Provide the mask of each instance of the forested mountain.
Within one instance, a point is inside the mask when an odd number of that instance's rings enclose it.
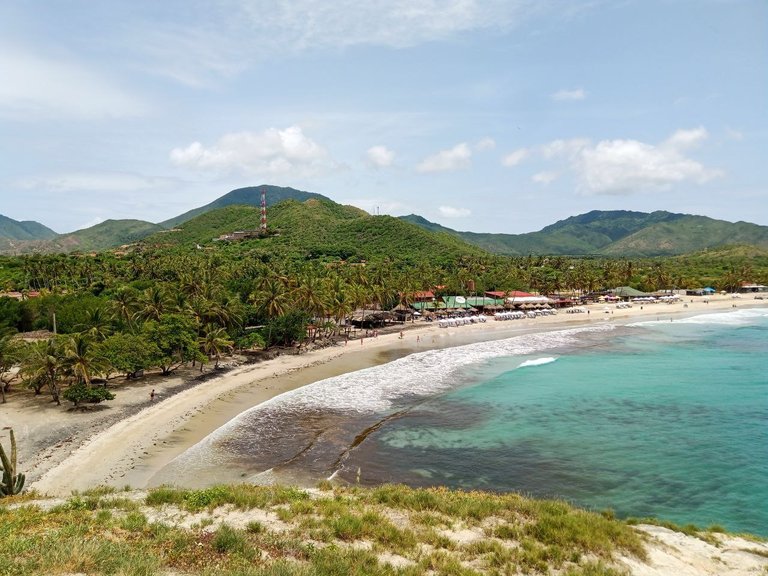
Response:
[[[484,233],[453,230],[415,215],[376,219],[361,210],[340,206],[325,196],[286,187],[262,185],[233,190],[210,203],[157,224],[135,220],[110,220],[93,227],[64,235],[58,235],[38,222],[19,222],[0,215],[0,254],[19,254],[36,252],[99,251],[138,241],[163,229],[184,228],[181,232],[171,231],[151,241],[172,244],[187,241],[203,244],[222,234],[242,229],[258,229],[261,191],[266,191],[270,223],[308,240],[310,233],[323,254],[359,255],[369,250],[384,251],[384,247],[357,247],[352,237],[367,238],[366,230],[342,234],[338,229],[340,220],[350,219],[349,227],[371,226],[391,242],[387,253],[395,254],[407,248],[394,231],[410,239],[414,233],[410,225],[415,225],[425,233],[438,233],[441,246],[452,238],[455,248],[465,242],[490,253],[513,256],[536,255],[593,255],[622,257],[679,255],[736,244],[768,248],[768,227],[744,222],[731,223],[706,217],[658,211],[650,213],[630,211],[593,211],[559,221],[536,232],[522,234]],[[314,210],[280,207],[285,200],[291,200],[298,206],[308,200],[320,202]],[[200,216],[232,206],[251,207],[251,211],[235,210],[220,212],[210,218],[192,223]],[[280,221],[295,210],[300,210],[305,221]],[[303,241],[293,246],[312,252],[315,248]],[[269,244],[277,246],[283,242],[272,239]],[[317,222],[327,217],[332,218],[327,222]],[[393,221],[409,225],[403,228]]]
[[[5,240],[40,240],[49,239],[57,236],[57,233],[43,225],[35,221],[17,221],[0,214],[0,239]]]
[[[79,251],[83,252],[100,251],[135,242],[163,228],[162,226],[139,220],[107,220],[94,226],[73,232],[68,234],[56,235],[52,238],[44,240],[31,240],[13,243],[0,241],[0,253],[22,254],[29,253],[55,253]]]
[[[568,218],[546,227],[537,232],[515,235],[462,232],[443,227],[415,215],[404,216],[403,219],[427,229],[451,234],[490,252],[507,255],[573,255],[658,256],[682,254],[733,244],[745,244],[768,248],[768,227],[742,222],[732,223],[705,217],[658,211],[650,213],[627,211],[592,211],[585,214]]]
[[[237,245],[246,250],[272,258],[281,256],[290,257],[362,260],[379,257],[390,257],[407,261],[432,260],[437,261],[469,255],[482,256],[484,251],[451,235],[426,231],[419,227],[390,216],[373,216],[355,207],[341,205],[331,201],[314,198],[303,202],[288,200],[280,203],[269,210],[269,233],[266,237],[237,241]],[[213,239],[225,234],[241,230],[255,230],[259,228],[260,212],[258,207],[237,205],[217,209],[198,216],[174,229],[155,234],[145,240],[144,245],[180,246],[184,245],[205,247],[220,243]]]
[[[261,200],[261,192],[265,190],[267,207],[289,199],[303,201],[313,198],[324,200],[331,200],[319,194],[297,190],[289,187],[282,187],[267,185],[258,186],[235,189],[206,205],[192,210],[160,223],[163,227],[172,228],[206,212],[232,205],[241,205],[260,206]]]

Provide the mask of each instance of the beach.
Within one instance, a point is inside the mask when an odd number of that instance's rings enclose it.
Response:
[[[116,386],[117,399],[90,413],[75,413],[65,406],[56,407],[43,398],[17,394],[0,408],[2,426],[14,427],[19,444],[20,468],[28,473],[30,487],[44,494],[60,496],[100,485],[141,488],[171,460],[244,410],[291,390],[322,379],[390,361],[417,351],[448,347],[570,327],[651,320],[673,320],[685,316],[730,311],[734,308],[765,307],[765,303],[750,296],[721,295],[708,298],[685,298],[679,302],[637,305],[619,310],[613,305],[595,304],[588,307],[589,313],[546,316],[530,319],[496,322],[490,317],[488,322],[440,329],[437,324],[419,321],[398,332],[390,333],[299,354],[284,354],[261,363],[241,365],[216,376],[194,381],[194,370],[162,380],[138,381]],[[157,396],[150,400],[152,386]]]

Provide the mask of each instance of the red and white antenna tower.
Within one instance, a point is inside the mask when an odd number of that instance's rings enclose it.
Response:
[[[261,195],[261,214],[260,229],[263,233],[267,231],[267,222],[266,199],[266,191],[262,188]]]

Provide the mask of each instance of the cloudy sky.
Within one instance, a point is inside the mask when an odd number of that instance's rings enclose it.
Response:
[[[768,225],[768,2],[762,0],[85,0],[24,2],[0,0],[0,215],[39,221],[63,233],[113,218],[136,218],[157,222],[209,202],[234,188],[267,183],[314,191],[373,212],[396,215],[415,213],[458,230],[516,233],[534,231],[563,218],[596,209],[668,210]]]

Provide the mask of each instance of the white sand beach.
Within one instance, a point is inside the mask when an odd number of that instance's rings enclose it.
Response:
[[[116,386],[117,399],[92,412],[74,412],[67,406],[56,407],[46,398],[17,394],[0,409],[2,427],[13,427],[19,442],[20,467],[26,471],[31,481],[29,487],[50,495],[62,495],[100,485],[142,488],[155,473],[176,456],[242,411],[289,390],[321,379],[388,361],[415,351],[448,347],[539,331],[602,322],[626,323],[641,319],[673,319],[683,316],[729,311],[738,308],[765,306],[764,302],[745,295],[740,298],[722,295],[708,298],[688,298],[673,304],[651,304],[617,309],[614,305],[595,304],[588,307],[589,313],[557,315],[503,322],[489,322],[441,329],[434,323],[420,321],[406,326],[402,333],[394,332],[300,354],[287,354],[264,362],[239,366],[213,378],[197,382],[188,380],[199,373],[191,369],[169,378],[149,378]],[[156,389],[156,398],[150,402],[150,389]]]

